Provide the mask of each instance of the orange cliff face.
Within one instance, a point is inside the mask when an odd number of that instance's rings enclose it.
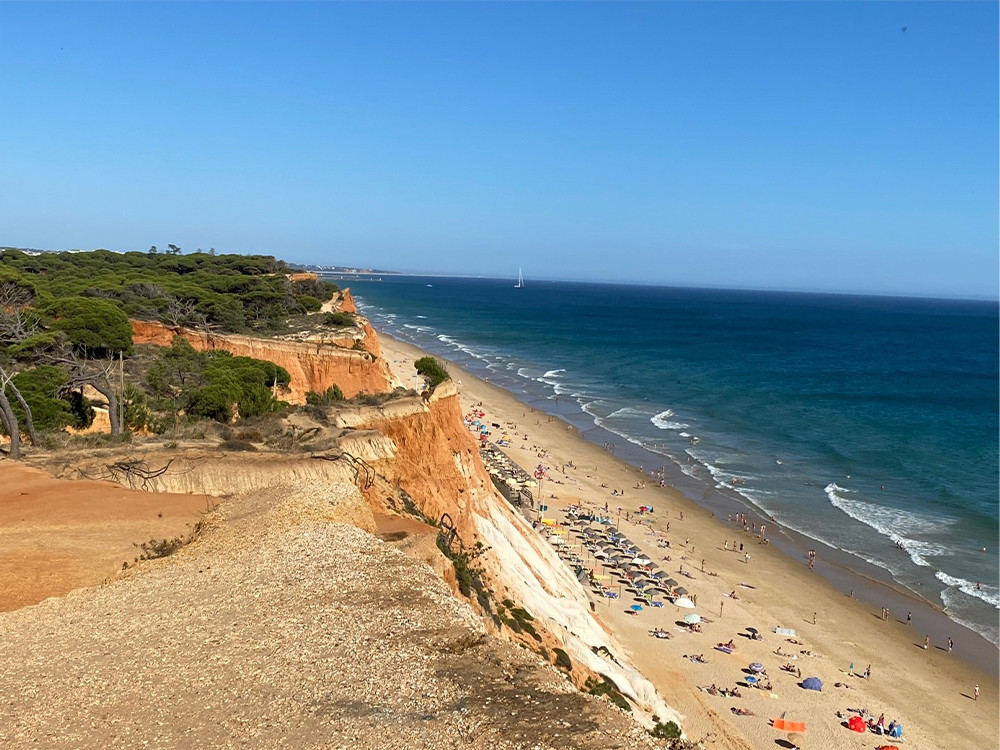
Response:
[[[182,336],[198,351],[223,350],[237,356],[247,356],[272,362],[288,371],[290,378],[289,392],[281,395],[282,400],[295,404],[305,404],[305,396],[308,391],[323,392],[335,383],[348,399],[362,392],[379,393],[393,390],[392,378],[388,365],[380,355],[380,350],[375,332],[367,325],[365,343],[372,342],[377,353],[344,348],[328,341],[295,341],[279,339],[266,339],[240,335],[220,335],[167,326],[158,322],[131,320],[134,343],[162,346],[170,346],[175,336]]]
[[[339,311],[355,314],[358,312],[355,302],[349,288],[345,288],[340,292]]]
[[[423,514],[437,522],[443,513],[448,513],[465,543],[471,545],[477,538],[473,516],[498,501],[491,481],[481,461],[477,442],[464,426],[457,388],[450,380],[437,387],[429,400],[399,413],[387,409],[385,414],[367,419],[356,427],[377,430],[392,440],[397,449],[393,459],[379,465],[378,470],[390,481],[406,490]]]

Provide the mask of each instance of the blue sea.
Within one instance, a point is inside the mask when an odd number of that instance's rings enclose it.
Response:
[[[387,276],[380,282],[348,281],[362,310],[379,329],[455,361],[534,406],[562,417],[598,444],[614,441],[616,453],[649,471],[664,469],[668,482],[708,506],[717,495],[741,501],[804,536],[885,570],[895,582],[940,607],[951,617],[998,643],[998,509],[998,392],[998,304],[992,302],[715,290],[535,281],[515,290],[513,280]]]

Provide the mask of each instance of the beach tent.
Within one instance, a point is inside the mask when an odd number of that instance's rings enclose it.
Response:
[[[801,683],[801,687],[808,690],[822,691],[822,683],[820,679],[816,677],[808,677]]]
[[[848,728],[859,733],[865,733],[867,729],[864,719],[860,716],[855,715],[848,720]]]
[[[693,601],[687,598],[682,597],[677,599],[673,602],[675,606],[688,609],[694,609],[696,605],[695,605]]]

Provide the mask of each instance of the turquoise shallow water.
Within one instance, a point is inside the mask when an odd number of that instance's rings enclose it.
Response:
[[[633,450],[636,461],[693,485],[723,489],[798,532],[885,569],[897,583],[944,608],[948,615],[998,643],[998,582],[998,319],[996,303],[706,290],[530,281],[522,290],[505,280],[384,276],[382,283],[349,282],[363,310],[381,330],[453,359],[537,406],[559,414],[600,443],[610,438]]]

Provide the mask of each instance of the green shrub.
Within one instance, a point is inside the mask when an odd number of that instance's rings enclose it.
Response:
[[[322,307],[322,302],[318,299],[312,296],[304,294],[296,295],[295,300],[305,312],[318,312]]]
[[[631,705],[625,697],[618,689],[614,682],[602,674],[600,681],[592,677],[588,678],[584,686],[585,691],[596,696],[605,696],[616,706],[626,711],[631,711]]]
[[[351,314],[342,312],[328,312],[323,317],[323,323],[326,325],[336,327],[349,327],[354,325],[354,319]]]
[[[572,671],[572,662],[568,654],[563,649],[557,648],[553,649],[555,656],[555,665],[567,671]]]
[[[327,406],[344,400],[344,395],[339,386],[333,384],[326,391],[319,393],[311,391],[306,394],[306,403],[311,406]]]
[[[450,377],[446,369],[434,357],[426,356],[415,361],[414,366],[417,372],[427,380],[431,388],[435,387]]]
[[[657,721],[650,733],[655,737],[662,739],[679,739],[681,736],[681,729],[675,722],[671,721],[664,723]]]

